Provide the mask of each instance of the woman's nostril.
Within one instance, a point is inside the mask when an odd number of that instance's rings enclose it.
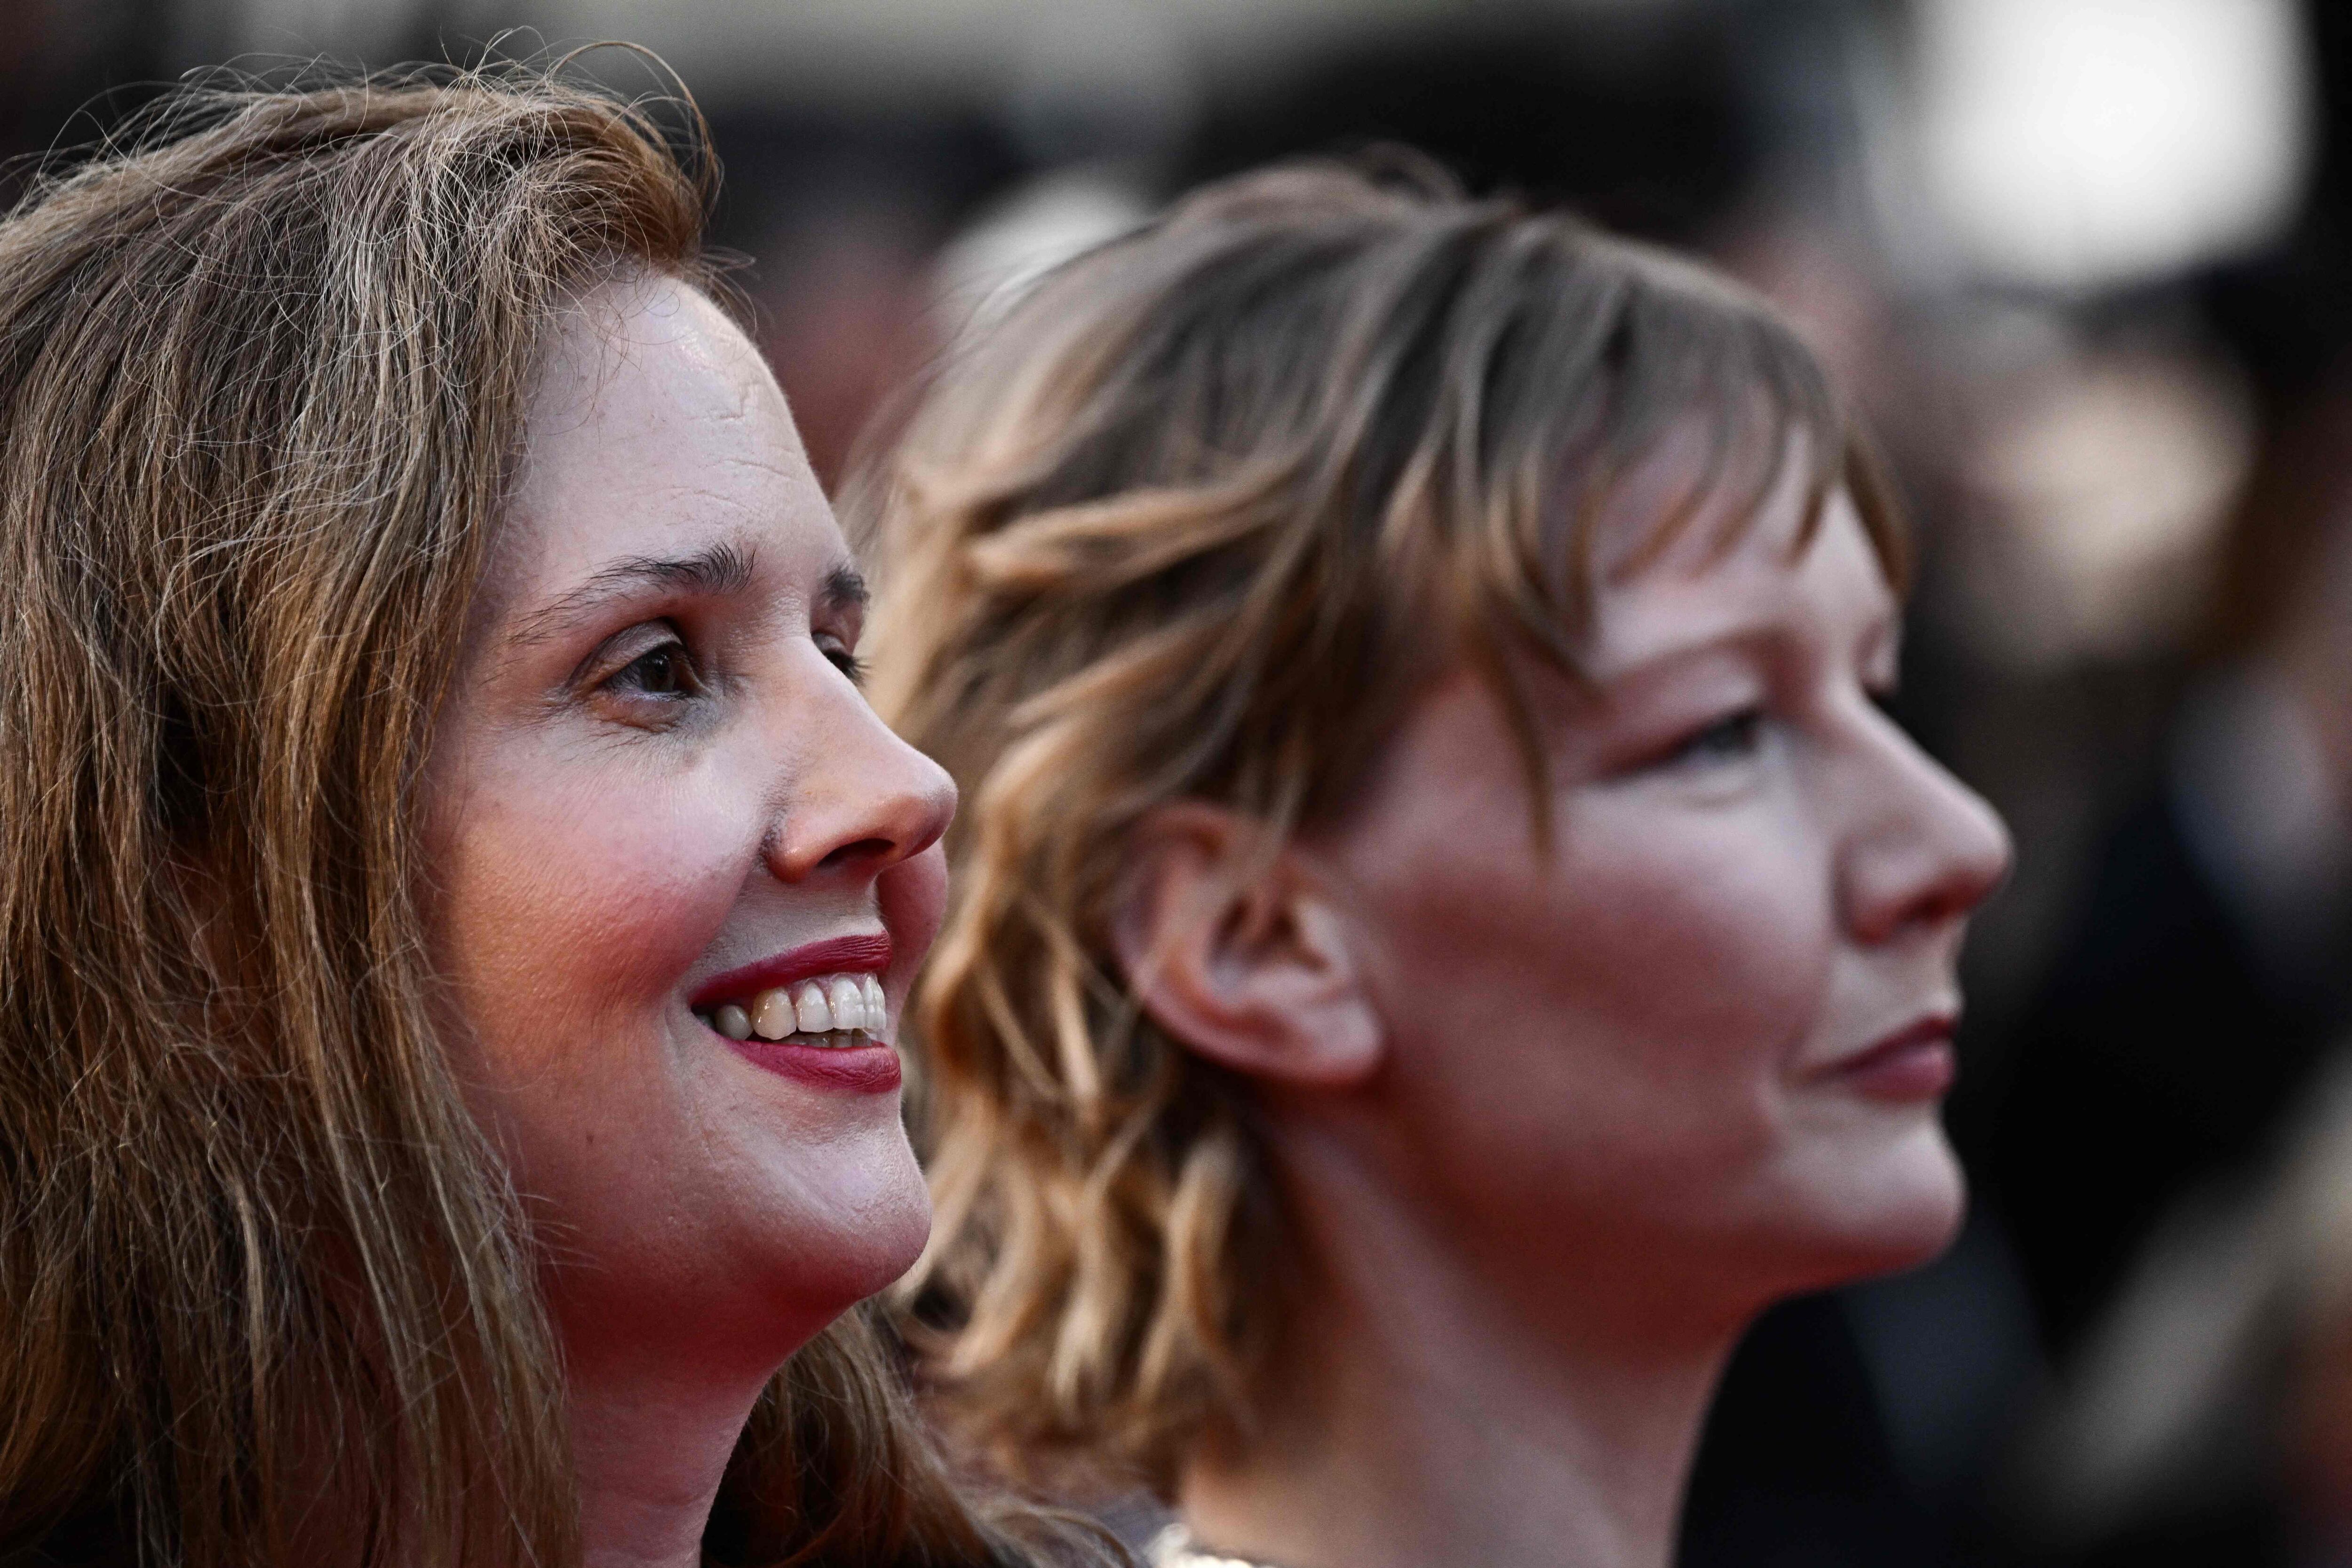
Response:
[[[879,837],[868,837],[838,846],[824,855],[819,863],[819,870],[835,869],[863,859],[878,859],[889,857],[895,847],[892,841]]]

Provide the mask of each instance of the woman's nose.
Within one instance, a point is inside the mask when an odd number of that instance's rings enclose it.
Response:
[[[1910,927],[1939,925],[1968,915],[2002,883],[2011,862],[2011,841],[2004,823],[1989,803],[1886,722],[1886,735],[1877,751],[1877,779],[1863,797],[1867,802],[1845,847],[1843,894],[1849,929],[1864,943],[1883,942]]]
[[[796,731],[812,741],[799,754],[764,852],[772,873],[787,884],[838,876],[862,882],[927,850],[944,834],[956,809],[957,789],[944,768],[896,736],[858,696],[844,691],[826,705],[834,710],[816,725],[805,710],[796,716]]]

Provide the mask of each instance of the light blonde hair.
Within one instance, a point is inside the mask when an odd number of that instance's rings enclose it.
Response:
[[[1291,165],[1205,188],[1151,225],[1053,273],[938,377],[893,453],[862,479],[857,507],[878,531],[887,609],[875,632],[877,706],[962,788],[951,914],[912,1012],[930,1090],[938,1224],[919,1281],[945,1405],[1014,1464],[1110,1461],[1163,1488],[1207,1422],[1244,1418],[1255,1364],[1282,1317],[1282,1221],[1243,1081],[1182,1049],[1137,1008],[1106,934],[1133,828],[1163,802],[1213,801],[1263,825],[1265,842],[1338,813],[1422,684],[1465,659],[1503,695],[1543,834],[1543,753],[1515,674],[1528,653],[1571,672],[1590,590],[1593,513],[1672,427],[1696,421],[1709,435],[1700,474],[1653,529],[1654,549],[1727,495],[1731,530],[1745,526],[1790,461],[1804,464],[1811,517],[1836,486],[1851,490],[1891,579],[1904,569],[1888,495],[1808,352],[1763,303],[1691,264],[1504,201],[1470,201],[1410,159],[1382,170]]]
[[[0,1560],[186,1564],[563,1564],[579,1554],[561,1373],[517,1197],[460,1099],[432,1023],[436,981],[423,956],[417,773],[520,446],[532,368],[552,322],[596,278],[637,267],[707,282],[698,247],[713,176],[693,137],[672,143],[649,110],[520,69],[499,75],[420,71],[307,90],[190,92],[170,100],[140,135],[36,189],[0,227]],[[855,1314],[797,1354],[766,1392],[735,1456],[706,1541],[714,1562],[877,1565],[1025,1562],[1033,1516],[966,1501],[912,1420],[884,1343]]]

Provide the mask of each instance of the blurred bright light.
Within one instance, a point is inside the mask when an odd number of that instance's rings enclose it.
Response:
[[[1141,225],[1150,214],[1150,204],[1140,193],[1104,170],[1080,168],[1051,174],[1019,188],[990,208],[943,249],[934,268],[934,290],[949,334],[974,331],[989,326],[1031,286],[1051,269]]]
[[[2107,351],[2069,355],[1985,390],[1990,400],[1959,470],[1972,527],[1958,555],[1969,634],[1980,655],[2019,670],[2045,671],[2083,661],[2143,659],[2179,647],[2196,623],[2210,591],[2229,503],[2245,479],[2254,450],[2252,412],[2242,390],[2220,364],[2179,353]]]
[[[1967,266],[1998,280],[2073,288],[2144,278],[2259,246],[2293,220],[2311,153],[2311,95],[2304,35],[2294,0],[1919,0],[1918,108],[1925,193]]]

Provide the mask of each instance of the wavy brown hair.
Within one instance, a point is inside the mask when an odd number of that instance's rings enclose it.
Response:
[[[1264,845],[1338,812],[1423,682],[1466,659],[1505,698],[1543,833],[1543,756],[1514,674],[1529,655],[1574,673],[1595,510],[1674,427],[1699,427],[1705,458],[1686,495],[1660,513],[1651,548],[1720,509],[1735,537],[1791,462],[1803,465],[1812,517],[1833,487],[1850,490],[1891,579],[1903,577],[1901,540],[1886,489],[1808,351],[1760,300],[1689,263],[1505,201],[1471,201],[1410,159],[1384,171],[1287,166],[1204,188],[1149,227],[1053,273],[940,374],[893,453],[863,478],[858,508],[879,531],[887,604],[875,632],[877,706],[956,775],[965,805],[950,841],[957,883],[949,921],[912,1011],[929,1078],[939,1222],[919,1281],[946,1405],[1013,1462],[1112,1460],[1164,1489],[1205,1422],[1245,1416],[1254,1369],[1282,1314],[1282,1219],[1243,1081],[1182,1049],[1137,1008],[1108,936],[1132,829],[1156,807],[1182,799],[1217,803],[1263,825]]]
[[[647,111],[538,73],[414,72],[310,89],[182,92],[130,139],[38,186],[0,225],[0,1563],[36,1564],[564,1564],[579,1555],[560,1370],[517,1197],[461,1101],[433,1025],[436,979],[423,957],[416,791],[420,763],[523,435],[526,394],[549,328],[586,285],[634,267],[698,280],[710,162]],[[800,1352],[765,1393],[733,1460],[706,1543],[716,1563],[882,1565],[1025,1562],[1034,1517],[967,1502],[909,1417],[889,1353],[856,1314]]]

